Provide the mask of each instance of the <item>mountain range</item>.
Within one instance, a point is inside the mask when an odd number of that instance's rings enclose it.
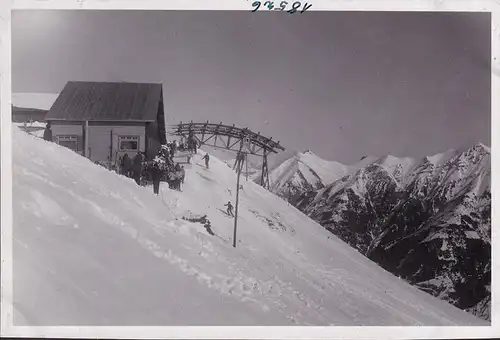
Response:
[[[491,288],[491,194],[490,174],[491,149],[479,143],[464,150],[449,150],[432,156],[420,158],[376,157],[371,156],[363,157],[358,163],[349,166],[333,161],[325,161],[310,151],[297,153],[272,170],[270,174],[272,191],[283,198],[338,237],[387,270],[419,288],[483,319],[490,320]]]

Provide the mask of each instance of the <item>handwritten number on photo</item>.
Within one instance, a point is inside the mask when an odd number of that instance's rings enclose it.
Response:
[[[300,8],[301,4],[301,2],[299,1],[297,1],[293,3],[292,8],[287,12],[291,14],[292,14],[296,13],[298,8]]]
[[[267,0],[264,4],[264,6],[267,6],[269,10],[272,10],[274,7],[274,2],[268,1]]]
[[[301,12],[302,13],[303,13],[313,5],[311,4],[306,3],[305,2],[304,7]]]
[[[260,7],[261,3],[260,1],[256,1],[252,3],[252,6],[255,7],[254,10],[251,11],[253,12],[257,11]]]
[[[279,7],[275,7],[274,2],[272,1],[266,0],[263,5],[269,9],[270,10],[279,10],[283,11],[285,10],[288,3],[287,1],[281,1]],[[291,14],[297,13],[302,4],[300,1],[296,1],[292,4],[292,8],[290,10],[286,11]],[[261,1],[254,1],[252,4],[253,8],[252,12],[256,12],[260,7],[262,3]],[[301,9],[300,13],[303,13],[311,7],[312,7],[312,4],[305,3],[302,10]]]

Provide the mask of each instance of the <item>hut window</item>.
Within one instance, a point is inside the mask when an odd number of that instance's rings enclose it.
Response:
[[[60,145],[76,151],[78,150],[78,136],[74,135],[66,135],[64,136],[58,136],[57,138],[59,146]]]
[[[139,136],[119,136],[119,150],[122,151],[135,151],[139,150]]]

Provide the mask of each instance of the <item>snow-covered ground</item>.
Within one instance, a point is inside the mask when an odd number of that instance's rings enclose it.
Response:
[[[13,125],[18,127],[20,128],[24,131],[34,136],[41,138],[43,138],[44,133],[46,125],[46,123],[45,122],[41,122],[35,121],[36,122],[24,123],[13,123]]]
[[[160,196],[155,196],[151,188],[138,187],[133,180],[116,175],[69,150],[29,135],[13,126],[13,273],[15,325],[158,325],[488,325],[488,323],[418,290],[379,267],[281,199],[252,182],[243,180],[240,201],[237,248],[232,247],[233,219],[225,215],[223,204],[235,200],[235,173],[227,164],[213,157],[208,170],[203,166],[201,150],[188,166],[183,192],[172,191],[162,183]],[[202,224],[189,222],[181,218],[208,215],[214,235],[210,235]]]

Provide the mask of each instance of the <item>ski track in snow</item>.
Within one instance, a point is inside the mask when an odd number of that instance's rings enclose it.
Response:
[[[209,169],[196,165],[201,159],[203,152],[193,158],[193,164],[186,167],[186,182],[181,192],[170,190],[162,183],[159,196],[153,195],[151,187],[138,187],[133,180],[118,176],[59,146],[35,138],[13,128],[14,259],[20,269],[14,271],[14,284],[23,295],[14,295],[16,321],[42,324],[109,323],[173,324],[326,325],[434,325],[481,324],[480,320],[416,289],[383,270],[279,198],[250,181],[242,180],[243,189],[240,193],[240,204],[237,248],[232,248],[233,220],[219,211],[228,200],[234,201],[235,173],[225,164],[212,156]],[[209,218],[215,236],[209,235],[202,224],[181,219],[188,212]],[[47,305],[48,301],[58,298],[60,305]],[[123,301],[137,306],[126,309]],[[32,317],[43,313],[40,320]],[[149,295],[154,289],[156,298]],[[275,229],[267,223],[276,223]]]

